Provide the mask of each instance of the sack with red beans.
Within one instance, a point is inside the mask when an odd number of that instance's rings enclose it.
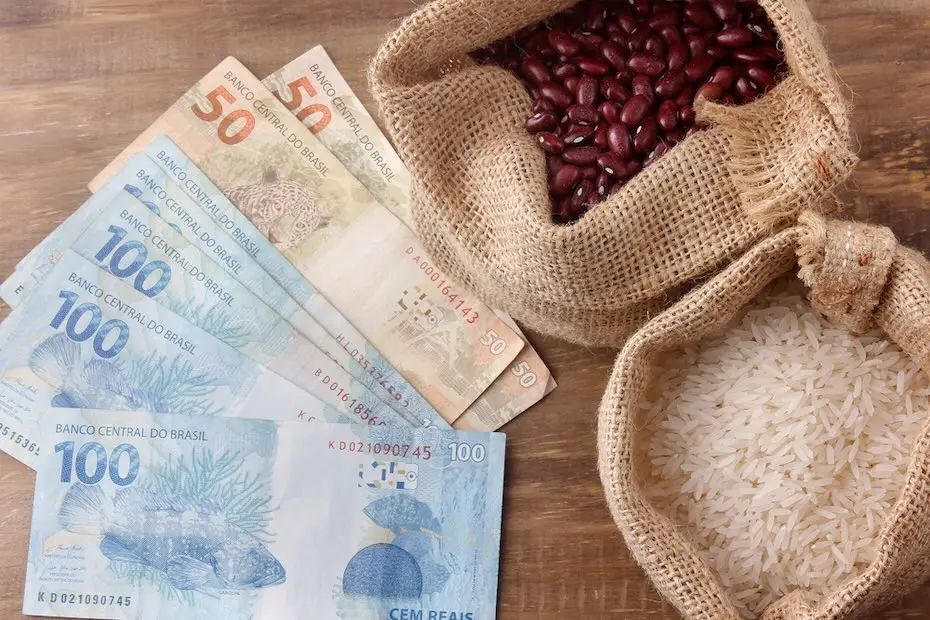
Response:
[[[551,0],[435,0],[406,19],[381,47],[370,69],[371,86],[389,130],[412,173],[413,215],[421,238],[439,266],[495,307],[500,307],[535,330],[589,346],[619,346],[645,320],[762,239],[791,225],[803,208],[817,208],[835,185],[844,180],[857,159],[849,149],[848,107],[804,0],[640,0],[574,3]]]

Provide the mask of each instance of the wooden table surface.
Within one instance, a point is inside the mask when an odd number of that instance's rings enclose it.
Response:
[[[9,274],[18,260],[87,197],[86,182],[180,95],[226,55],[235,55],[261,77],[316,44],[323,43],[349,82],[369,105],[364,70],[381,37],[418,4],[409,0],[159,0],[0,0],[0,278]],[[585,618],[674,619],[678,614],[657,595],[629,555],[605,507],[595,462],[595,411],[612,365],[613,352],[589,350],[536,336],[533,341],[556,375],[561,387],[543,403],[508,426],[508,452],[499,615],[503,620]],[[846,188],[855,217],[891,226],[903,242],[930,251],[930,162],[930,0],[811,0],[812,10],[823,26],[831,56],[854,95],[854,122],[863,161]],[[0,454],[0,619],[20,618],[34,474],[4,454]],[[883,618],[930,618],[930,589],[923,589]]]

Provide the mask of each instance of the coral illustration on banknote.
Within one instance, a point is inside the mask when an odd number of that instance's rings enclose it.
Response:
[[[363,511],[368,518],[381,527],[393,532],[395,538],[389,543],[376,543],[364,547],[351,558],[344,571],[342,588],[346,595],[382,599],[412,599],[439,592],[451,575],[441,551],[441,525],[427,504],[403,494],[381,498],[371,502]]]
[[[214,415],[219,412],[205,399],[219,386],[209,375],[198,370],[188,361],[173,357],[154,356],[130,363],[129,367],[117,361],[94,358],[84,362],[81,345],[59,332],[47,338],[34,348],[29,358],[30,369],[57,392],[49,402],[53,407],[145,411],[161,413],[184,413],[192,415]]]
[[[161,468],[156,468],[148,482],[107,495],[101,487],[75,483],[65,494],[58,513],[59,525],[68,534],[99,537],[99,550],[109,561],[113,575],[137,585],[147,584],[155,586],[161,595],[195,604],[198,591],[208,595],[218,590],[253,590],[280,585],[286,581],[286,570],[268,548],[271,538],[268,529],[273,513],[267,482],[261,476],[243,473],[245,460],[237,453],[227,453],[216,456],[209,450],[193,452],[190,458],[170,458]]]
[[[279,179],[273,169],[269,169],[260,183],[235,187],[226,193],[228,197],[252,222],[263,233],[282,251],[297,245],[318,229],[327,226],[330,217],[323,213],[318,202],[310,191],[299,183],[285,179]]]

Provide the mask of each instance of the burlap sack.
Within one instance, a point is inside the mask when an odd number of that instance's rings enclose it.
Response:
[[[530,111],[530,99],[523,85],[506,70],[474,63],[466,53],[574,4],[569,0],[435,0],[405,20],[383,45],[370,67],[370,82],[387,126],[412,174],[413,214],[420,236],[433,258],[443,269],[495,307],[500,307],[535,330],[589,346],[620,346],[632,330],[669,302],[695,278],[704,277],[776,229],[784,228],[806,206],[816,203],[847,175],[855,159],[848,146],[848,111],[809,10],[803,0],[760,0],[780,34],[791,76],[751,105],[730,108],[711,104],[698,108],[698,118],[713,127],[688,138],[577,222],[567,226],[552,223],[543,154],[522,126]]]
[[[634,557],[662,593],[686,618],[727,620],[741,617],[712,570],[674,523],[650,505],[644,497],[634,455],[634,419],[649,382],[651,363],[659,352],[693,342],[727,326],[748,303],[780,275],[800,264],[799,276],[810,289],[810,303],[834,322],[858,332],[877,325],[925,371],[930,371],[930,265],[921,254],[897,245],[891,232],[884,228],[827,220],[806,212],[798,225],[768,238],[636,332],[619,354],[599,411],[598,445],[599,469],[610,509]],[[816,602],[799,590],[769,606],[761,617],[767,620],[823,620],[860,618],[904,595],[930,576],[930,419],[912,449],[905,485],[878,537],[874,563],[842,587]]]

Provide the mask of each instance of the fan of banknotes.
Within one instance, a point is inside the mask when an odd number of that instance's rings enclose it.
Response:
[[[19,263],[0,291],[13,310],[0,327],[0,449],[38,471],[24,608],[26,614],[94,618],[142,618],[481,620],[495,616],[504,460],[504,436],[493,432],[555,389],[550,372],[510,318],[489,308],[435,266],[416,238],[408,209],[409,177],[400,159],[321,47],[316,47],[261,82],[234,58],[227,58],[183,96],[88,185],[94,194]]]

